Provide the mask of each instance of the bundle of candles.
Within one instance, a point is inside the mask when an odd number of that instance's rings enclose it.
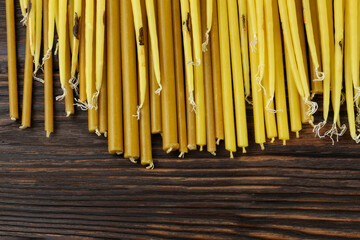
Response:
[[[149,168],[153,168],[151,134],[161,134],[164,152],[179,151],[181,157],[190,150],[202,150],[205,146],[208,152],[215,155],[217,146],[221,140],[225,140],[225,147],[230,153],[230,158],[239,147],[245,154],[248,143],[246,104],[252,105],[255,141],[263,149],[268,138],[272,143],[277,137],[285,146],[292,131],[298,138],[303,124],[310,124],[318,137],[330,137],[333,141],[346,132],[346,125],[340,123],[340,105],[346,102],[349,133],[357,144],[360,140],[356,132],[360,117],[360,84],[359,80],[360,48],[360,2],[350,0],[154,0],[20,0],[23,24],[27,27],[21,129],[31,126],[32,79],[44,82],[45,130],[48,138],[53,130],[53,57],[58,57],[62,95],[55,97],[57,101],[65,100],[65,112],[67,116],[74,114],[74,105],[88,112],[88,131],[108,137],[108,149],[110,154],[122,154],[133,162],[138,160]],[[14,11],[14,0],[6,0],[9,80],[10,117],[14,120],[19,119],[17,89]],[[323,95],[323,121],[315,123],[313,119],[319,105],[312,100],[315,94]],[[332,123],[328,118],[331,101],[333,112]],[[55,28],[59,40],[54,42]],[[39,77],[41,69],[44,73],[44,80]]]

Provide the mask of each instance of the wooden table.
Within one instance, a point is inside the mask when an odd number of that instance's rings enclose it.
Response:
[[[122,158],[107,154],[106,139],[87,133],[87,114],[78,110],[75,117],[65,118],[63,102],[56,102],[56,133],[49,139],[45,138],[43,118],[43,85],[35,81],[34,88],[33,125],[31,129],[19,130],[19,122],[11,123],[8,113],[6,37],[5,30],[5,0],[0,2],[0,184],[0,235],[11,238],[32,237],[55,239],[113,238],[132,239],[343,239],[360,237],[360,147],[353,142],[347,133],[335,146],[331,146],[331,140],[314,138],[311,127],[305,125],[299,140],[293,137],[285,148],[278,140],[273,144],[266,144],[266,150],[261,152],[259,146],[252,143],[245,155],[237,153],[235,159],[229,159],[221,144],[216,158],[205,152],[193,152],[184,159],[177,158],[177,153],[166,155],[161,149],[161,137],[153,136],[155,170],[149,171]],[[22,93],[24,54],[25,28],[17,24],[19,94]],[[248,108],[249,128],[253,129],[251,108]],[[56,95],[61,93],[58,76],[56,80]],[[21,20],[19,7],[16,0],[17,11],[16,22]],[[253,134],[251,129],[250,138],[253,143]],[[315,120],[320,121],[320,112]]]

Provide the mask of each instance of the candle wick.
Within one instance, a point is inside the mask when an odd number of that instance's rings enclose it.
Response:
[[[314,126],[313,131],[315,134],[315,138],[317,135],[320,139],[321,138],[325,137],[325,135],[321,135],[320,132],[320,131],[326,124],[326,120],[323,121]]]
[[[313,102],[307,99],[309,98],[305,97],[303,98],[304,102],[308,107],[309,108],[307,112],[306,111],[307,116],[310,116],[314,114],[318,109],[318,104],[315,102]]]
[[[345,124],[343,124],[340,128],[340,133],[337,128],[337,124],[338,123],[334,122],[331,129],[325,132],[324,136],[329,136],[332,141],[332,145],[336,144],[335,143],[334,138],[333,140],[333,135],[337,136],[336,137],[337,143],[339,140],[339,136],[343,136],[346,131],[347,128]]]
[[[153,162],[151,162],[146,168],[146,169],[151,170],[153,170],[155,167]]]
[[[216,144],[216,145],[220,145],[220,143],[221,139],[217,139]]]
[[[23,17],[23,19],[19,22],[24,26],[26,26],[28,21],[28,11]]]
[[[63,94],[56,97],[56,101],[61,101],[65,98],[66,94],[66,90],[62,85],[61,87],[63,91]]]
[[[185,152],[181,152],[178,157],[179,158],[184,158],[185,154]]]
[[[317,78],[312,81],[316,82],[319,81],[323,81],[325,78],[325,73],[320,71],[319,70],[319,66],[318,66],[316,67],[315,68],[315,73]]]
[[[205,41],[206,42],[202,43],[202,51],[204,52],[208,51],[207,45],[209,44],[209,34],[211,30],[212,29],[208,29],[205,34]]]

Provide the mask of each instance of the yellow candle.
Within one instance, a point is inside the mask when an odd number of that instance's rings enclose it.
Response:
[[[139,80],[138,86],[139,90],[139,103],[137,111],[137,118],[140,119],[141,111],[143,105],[145,100],[146,86],[147,81],[146,80],[147,75],[146,71],[145,45],[144,47],[144,32],[141,9],[140,0],[131,0],[134,19],[134,23],[136,39],[137,47],[138,70]]]
[[[346,129],[346,125],[340,126],[340,132],[337,128],[337,121],[341,119],[339,115],[340,113],[341,91],[343,78],[343,51],[344,29],[344,4],[343,0],[335,0],[334,5],[335,32],[335,42],[334,46],[335,50],[335,68],[334,85],[332,89],[333,101],[334,112],[334,116],[332,128],[324,134],[327,135],[332,139],[334,144],[333,136],[334,134],[337,138],[345,133]]]
[[[248,36],[248,30],[247,21],[248,23],[247,5],[246,0],[238,0],[239,18],[240,29],[241,49],[242,58],[243,70],[244,79],[245,93],[245,98],[249,97],[251,93],[250,86],[250,76],[249,59]]]
[[[107,94],[107,65],[106,58],[107,60],[106,53],[106,49],[104,49],[104,54],[103,73],[102,82],[100,91],[99,96],[99,105],[98,103],[99,111],[98,109],[99,115],[99,130],[100,134],[104,134],[104,137],[107,137],[108,127],[108,113]]]
[[[196,111],[196,141],[198,146],[200,146],[200,152],[205,144],[206,146],[206,128],[205,113],[206,115],[205,107],[204,84],[203,59],[202,53],[201,24],[199,2],[199,0],[190,0],[190,12],[192,28],[192,36],[193,44],[194,60],[195,64],[194,69],[195,97],[195,101],[197,106]]]
[[[136,115],[138,98],[137,87],[136,62],[136,47],[134,23],[131,1],[125,0],[120,0],[120,12],[121,46],[122,68],[123,90],[123,106],[124,128],[124,157],[130,159],[133,163],[140,157],[139,138],[139,123],[137,119],[134,115]]]
[[[42,0],[34,0],[36,1],[35,18],[35,52],[34,59],[35,67],[35,71],[38,71],[38,69],[40,66],[40,57],[42,38],[42,14],[43,16],[42,7]]]
[[[233,98],[232,89],[231,66],[230,61],[229,30],[228,17],[227,0],[222,1],[218,1],[218,10],[219,30],[220,56],[221,72],[222,92],[224,125],[225,141],[225,149],[230,152],[230,157],[233,157],[233,152],[236,152],[235,126],[234,119]]]
[[[351,63],[352,52],[351,43],[350,45],[351,40],[350,35],[352,34],[350,25],[351,17],[352,17],[349,13],[350,1],[346,1],[345,6],[345,42],[344,47],[345,45],[344,60],[344,67],[345,85],[346,97],[347,115],[349,127],[350,134],[352,138],[356,143],[360,143],[360,138],[357,134],[356,124],[355,123],[354,100],[354,91],[352,75]]]
[[[213,12],[213,18],[212,29],[210,33],[211,56],[212,64],[213,91],[214,101],[215,123],[215,133],[217,141],[218,145],[220,141],[224,139],[224,132],[223,109],[222,99],[221,80],[220,58],[219,43],[219,39],[218,20],[217,1],[214,1]]]
[[[150,94],[151,112],[151,130],[152,134],[156,134],[161,133],[162,129],[161,104],[161,96],[155,92],[158,90],[158,84],[154,68],[152,53],[152,51],[150,47],[149,49],[149,63],[150,87],[150,91],[149,96]],[[148,37],[151,38],[151,36]]]
[[[16,46],[15,31],[14,8],[14,1],[10,0],[6,0],[6,14],[7,36],[7,41],[8,63],[8,77],[9,99],[9,111],[11,120],[15,120],[19,118],[18,105],[17,81],[17,77],[16,54]]]
[[[329,110],[330,100],[330,87],[331,61],[329,31],[328,13],[327,8],[326,0],[319,0],[317,1],[319,13],[321,9],[321,14],[319,14],[319,22],[320,26],[321,41],[322,63],[325,76],[323,83],[323,116],[324,120],[323,124],[325,124],[327,120]]]
[[[273,142],[277,136],[277,132],[275,114],[274,105],[275,83],[276,72],[275,69],[275,50],[274,29],[274,25],[272,5],[272,0],[264,1],[266,38],[265,41],[265,64],[266,62],[265,75],[263,85],[266,91],[263,91],[263,96],[265,111],[265,121],[267,137]]]
[[[163,88],[161,93],[162,115],[162,124],[163,150],[169,153],[170,152],[179,148],[177,129],[176,101],[175,80],[174,62],[173,43],[172,28],[171,5],[171,0],[162,0],[157,2],[158,6],[158,11],[159,27],[160,64],[162,85]]]
[[[206,125],[207,147],[207,151],[216,156],[216,145],[215,128],[214,107],[213,90],[211,62],[211,49],[207,49],[203,54],[204,74],[205,97],[206,119]],[[207,26],[208,22],[207,16],[208,4],[213,4],[212,1],[205,0],[201,0],[201,15],[203,34],[203,42],[206,43],[209,38],[208,32],[211,27]],[[207,48],[211,47],[211,45],[208,45]]]
[[[185,70],[186,88],[186,95],[187,103],[186,101],[187,113],[188,150],[196,150],[197,147],[196,142],[196,120],[195,113],[196,107],[194,99],[194,79],[193,65],[189,63],[193,60],[192,54],[191,37],[190,33],[191,29],[190,15],[189,8],[189,0],[180,0],[181,8],[182,30],[183,39],[184,51]]]
[[[186,101],[184,87],[184,79],[183,56],[182,40],[181,31],[181,14],[179,1],[174,1],[172,4],[173,29],[174,47],[175,74],[176,94],[178,128],[179,146],[180,155],[188,152],[186,117],[185,105]]]
[[[251,77],[252,94],[253,100],[253,112],[254,122],[255,142],[260,145],[263,150],[265,145],[263,145],[266,141],[265,133],[264,114],[263,98],[260,87],[258,84],[255,74],[252,74]],[[251,72],[256,73],[258,70],[258,60],[259,54],[255,50],[253,44],[250,53],[250,62]],[[249,30],[248,35],[249,33],[249,39],[256,38],[256,17],[254,13],[249,15],[248,24]],[[252,5],[250,3],[254,1],[250,0],[248,1],[248,12],[250,13],[256,9],[251,9]]]
[[[302,128],[301,116],[300,107],[300,100],[296,85],[294,81],[294,79],[292,71],[286,71],[287,88],[289,105],[289,109],[290,121],[291,131],[296,133],[298,137],[299,136],[299,132]],[[291,66],[288,54],[287,55],[287,51],[285,48],[285,53],[286,69],[290,69],[292,67]]]
[[[286,95],[285,82],[284,71],[283,54],[282,45],[281,28],[279,18],[278,5],[277,1],[272,1],[272,6],[274,21],[274,40],[276,44],[274,45],[275,55],[275,66],[276,70],[275,83],[275,95],[277,115],[277,120],[278,136],[280,140],[282,140],[284,145],[286,145],[286,141],[289,140],[288,112],[287,109]],[[296,92],[296,87],[294,87],[294,88]],[[290,107],[293,108],[293,106]]]
[[[30,26],[28,31],[30,32],[30,45],[31,55],[34,56],[35,54],[36,33],[36,6],[37,0],[29,0],[28,16],[28,20],[27,24]]]
[[[150,123],[150,106],[148,76],[148,61],[149,57],[147,49],[149,48],[149,44],[148,38],[149,32],[147,26],[147,22],[145,4],[145,0],[141,0],[140,4],[141,8],[142,16],[141,14],[143,25],[143,37],[145,52],[144,50],[145,60],[145,75],[146,73],[145,80],[145,92],[144,101],[141,112],[141,117],[139,122],[140,134],[140,156],[141,164],[147,166],[147,169],[153,169],[154,167],[152,155],[152,147]],[[138,88],[139,96],[139,102],[141,99],[140,88]],[[140,75],[138,78],[140,82]]]
[[[79,43],[81,31],[80,27],[80,23],[82,15],[82,0],[73,0],[74,9],[70,19],[72,24],[74,24],[70,26],[73,27],[70,29],[72,34],[70,35],[71,37],[70,44],[72,41],[72,56],[71,73],[71,77],[75,82],[75,75],[78,62]],[[77,88],[76,84],[73,88]]]
[[[31,126],[31,117],[32,97],[32,93],[33,71],[33,57],[31,53],[30,44],[30,37],[31,33],[30,24],[27,25],[26,40],[25,60],[24,73],[23,96],[22,117],[22,123],[20,127],[20,129],[24,129]]]
[[[120,38],[120,1],[107,0],[106,4],[107,4],[106,24],[107,58],[107,78],[108,112],[108,151],[112,154],[123,154],[123,109],[121,77],[122,75],[121,69]]]
[[[79,48],[80,46],[79,53],[79,95],[80,101],[84,102],[87,100],[86,91],[86,79],[85,63],[86,59],[85,36],[85,22],[84,15],[80,20],[80,39]],[[84,12],[85,8],[85,0],[82,0],[82,12]]]
[[[314,38],[316,50],[316,54],[318,59],[319,69],[319,71],[322,71],[321,61],[320,38],[320,33],[318,16],[318,12],[317,5],[316,1],[310,1],[310,6],[311,16],[313,28]],[[310,58],[310,62],[311,66],[310,70],[311,72],[311,80],[312,78],[311,85],[311,91],[313,96],[316,94],[322,94],[323,92],[323,82],[321,81],[315,81],[313,80],[320,78],[315,70],[315,65],[312,60],[312,58]],[[307,21],[305,18],[305,25]],[[321,74],[320,77],[322,77]]]
[[[86,0],[85,6],[85,63],[85,71],[86,87],[87,99],[88,105],[90,109],[96,107],[96,99],[97,98],[93,97],[95,84],[92,82],[95,82],[95,79],[93,79],[93,71],[95,71],[93,62],[94,42],[94,1],[92,0]]]
[[[244,89],[241,54],[240,37],[238,18],[237,4],[236,0],[227,0],[228,6],[229,28],[230,36],[231,54],[232,74],[233,80],[234,100],[235,106],[236,126],[237,146],[242,148],[245,153],[245,147],[249,146],[248,145],[247,122],[246,115],[246,111]]]
[[[52,49],[53,47],[54,38],[55,20],[55,12],[57,8],[55,5],[56,5],[56,1],[48,1],[48,6],[49,12],[48,10],[48,15],[47,19],[49,27],[47,33],[48,31],[48,43],[49,49]],[[22,1],[24,0],[19,0]],[[45,20],[45,17],[44,18]],[[45,39],[44,40],[45,42]]]
[[[50,52],[48,58],[44,62],[44,103],[45,107],[44,111],[45,125],[46,136],[49,137],[54,130],[53,113],[53,65],[52,52]],[[43,45],[44,53],[45,55],[50,48],[49,46],[48,37],[49,32],[48,31],[50,24],[48,14],[49,16],[49,2],[44,0],[43,12],[44,16],[43,25],[44,32],[43,30],[44,47]],[[52,23],[54,25],[54,18]]]

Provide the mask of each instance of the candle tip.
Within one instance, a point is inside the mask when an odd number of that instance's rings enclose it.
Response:
[[[28,126],[22,125],[18,128],[21,129],[23,129],[21,130],[28,128]]]
[[[153,170],[155,167],[153,162],[151,162],[146,168],[146,169],[151,170]]]
[[[66,117],[68,117],[72,114],[71,113],[69,110],[66,114]]]
[[[210,152],[210,154],[213,154],[211,155],[216,156],[216,152]]]
[[[221,139],[217,139],[216,144],[216,145],[220,145],[220,143]]]
[[[199,151],[202,152],[203,150],[203,146],[200,146],[200,147]]]
[[[300,137],[299,132],[298,130],[296,133],[296,138],[299,138]]]
[[[129,158],[129,161],[133,163],[133,164],[137,164],[137,160],[134,158]]]
[[[234,153],[230,151],[230,159],[233,159],[234,158],[233,154]]]
[[[275,142],[275,138],[272,138],[271,141],[271,143],[274,143]]]
[[[171,147],[165,152],[168,154],[172,152],[173,150],[173,148]]]
[[[49,138],[51,133],[50,131],[46,131],[46,137]]]
[[[262,143],[260,143],[261,150],[265,150],[264,144]]]
[[[107,138],[108,134],[108,132],[106,130],[104,133],[104,137]]]
[[[242,150],[244,154],[247,153],[245,146],[244,148],[243,146]]]
[[[283,140],[283,145],[286,146],[286,140]]]
[[[122,156],[122,152],[116,152],[116,155],[120,156],[121,154]]]
[[[100,131],[98,130],[100,129],[96,129],[95,132],[96,135],[100,137],[101,135]]]
[[[185,152],[181,152],[178,157],[179,158],[184,158],[185,154]]]
[[[14,121],[18,120],[14,117],[11,117],[9,118],[13,121]]]

